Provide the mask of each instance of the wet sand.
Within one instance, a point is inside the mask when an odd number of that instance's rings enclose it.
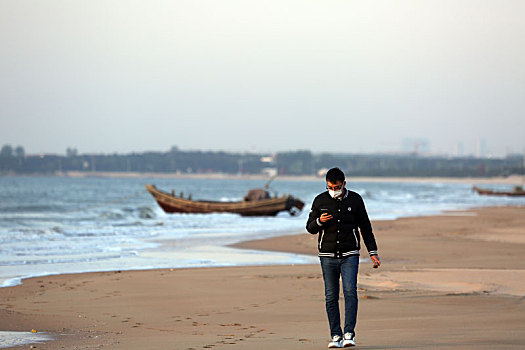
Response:
[[[318,264],[310,265],[185,269],[93,273],[44,277],[25,280],[23,285],[0,289],[0,331],[48,331],[57,340],[34,345],[43,349],[325,349],[330,337],[324,308],[323,284]],[[525,240],[525,207],[500,207],[448,213],[436,216],[373,222],[383,265],[378,270],[372,269],[370,262],[360,265],[359,286],[359,310],[357,330],[358,349],[519,349],[525,348],[525,262],[522,258]],[[241,243],[241,247],[315,254],[315,235],[302,234]]]

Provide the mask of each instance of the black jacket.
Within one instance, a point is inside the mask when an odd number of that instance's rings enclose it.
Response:
[[[309,233],[314,234],[319,233],[318,240],[318,244],[319,256],[326,257],[340,258],[353,255],[359,255],[360,245],[362,236],[367,249],[370,255],[377,255],[377,247],[368,215],[362,197],[357,193],[346,189],[343,197],[339,199],[333,199],[327,191],[320,194],[314,199],[307,223],[306,228]],[[330,214],[334,217],[325,223],[321,223],[318,219],[325,212]]]

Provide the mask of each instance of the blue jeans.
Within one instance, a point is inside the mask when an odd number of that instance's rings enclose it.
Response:
[[[325,289],[326,310],[330,327],[331,337],[337,335],[342,336],[339,306],[339,297],[340,289],[339,285],[340,277],[342,277],[343,292],[345,303],[345,320],[344,333],[355,333],[358,306],[357,291],[357,278],[359,263],[359,256],[350,256],[343,258],[338,258],[320,257]]]

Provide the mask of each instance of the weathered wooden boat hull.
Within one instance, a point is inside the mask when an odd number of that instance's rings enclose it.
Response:
[[[482,195],[503,196],[525,196],[525,191],[496,191],[485,189],[480,188],[476,186],[472,187],[478,194]]]
[[[304,208],[304,203],[298,199],[291,196],[285,196],[277,198],[272,198],[254,201],[225,202],[205,201],[197,201],[176,197],[170,194],[157,189],[154,185],[146,185],[146,189],[155,199],[161,208],[167,213],[210,213],[221,212],[236,213],[245,216],[275,216],[281,211],[289,211],[292,216]]]

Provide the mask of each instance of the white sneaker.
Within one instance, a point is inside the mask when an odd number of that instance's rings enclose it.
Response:
[[[335,335],[334,337],[333,335],[332,341],[328,343],[328,348],[341,348],[342,346],[343,341],[341,337],[339,335]]]
[[[355,335],[352,333],[345,333],[344,336],[342,344],[342,347],[352,347],[356,345],[355,340]]]

